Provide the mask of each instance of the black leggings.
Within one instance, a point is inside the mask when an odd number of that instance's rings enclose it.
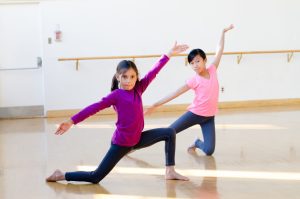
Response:
[[[165,150],[166,166],[171,166],[175,165],[175,156],[176,134],[173,128],[158,128],[156,129],[149,130],[142,132],[140,141],[134,146],[130,147],[120,146],[115,144],[111,144],[111,145],[103,160],[95,171],[87,172],[83,171],[71,172],[66,172],[65,177],[66,181],[81,181],[90,182],[95,184],[100,182],[114,167],[118,163],[121,158],[131,151],[147,147],[152,145],[160,141],[165,141]]]

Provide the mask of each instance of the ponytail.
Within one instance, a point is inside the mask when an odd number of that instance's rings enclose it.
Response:
[[[119,88],[118,85],[119,83],[116,77],[116,75],[114,75],[112,79],[111,90],[112,91],[113,91]]]

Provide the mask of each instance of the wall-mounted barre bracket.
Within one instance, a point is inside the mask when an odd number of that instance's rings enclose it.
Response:
[[[79,60],[76,60],[76,71],[80,70],[79,69]]]
[[[293,56],[293,52],[289,53],[287,55],[287,61],[290,62]]]
[[[241,54],[237,56],[237,62],[239,65],[242,58],[243,54]]]

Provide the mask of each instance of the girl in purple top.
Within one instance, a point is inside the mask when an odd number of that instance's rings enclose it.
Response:
[[[174,92],[155,103],[146,110],[145,114],[149,114],[156,108],[170,101],[191,89],[194,91],[195,95],[193,102],[188,108],[188,111],[184,114],[172,124],[169,126],[172,128],[178,133],[188,128],[197,124],[201,126],[203,137],[203,141],[198,138],[195,141],[188,149],[191,152],[198,148],[203,151],[207,155],[212,155],[215,149],[215,126],[214,117],[217,112],[217,107],[219,90],[219,86],[216,72],[222,56],[224,47],[225,33],[233,28],[233,24],[222,31],[221,38],[213,62],[206,68],[207,57],[203,50],[199,49],[195,49],[190,52],[188,56],[188,61],[195,73],[195,74],[192,78],[188,79],[186,83]]]
[[[64,180],[71,181],[82,181],[94,183],[98,183],[109,173],[122,157],[131,151],[147,147],[152,145],[160,141],[165,141],[166,167],[166,174],[165,178],[168,180],[188,180],[188,178],[177,173],[174,168],[175,162],[175,144],[176,132],[171,128],[162,128],[149,130],[142,132],[144,125],[143,107],[142,100],[142,95],[151,82],[167,62],[172,55],[185,51],[189,47],[186,45],[178,45],[176,43],[167,55],[163,55],[153,67],[140,81],[138,78],[138,71],[136,66],[132,61],[124,60],[119,63],[112,81],[111,93],[104,97],[99,101],[87,107],[75,115],[69,120],[60,124],[55,134],[60,135],[64,134],[73,125],[75,125],[98,112],[99,111],[112,106],[117,113],[116,129],[113,135],[110,148],[101,163],[95,171],[87,172],[83,171],[69,172],[64,172],[57,170],[50,176],[45,181],[52,182]]]

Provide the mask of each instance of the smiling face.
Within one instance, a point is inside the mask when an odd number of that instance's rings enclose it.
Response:
[[[116,75],[116,77],[120,84],[120,89],[127,90],[132,90],[134,87],[136,83],[138,78],[137,75],[136,71],[132,68],[129,68],[129,69],[122,73]]]
[[[206,68],[206,59],[204,60],[200,55],[196,55],[192,60],[190,63],[191,68],[197,73],[199,74],[203,72]]]

